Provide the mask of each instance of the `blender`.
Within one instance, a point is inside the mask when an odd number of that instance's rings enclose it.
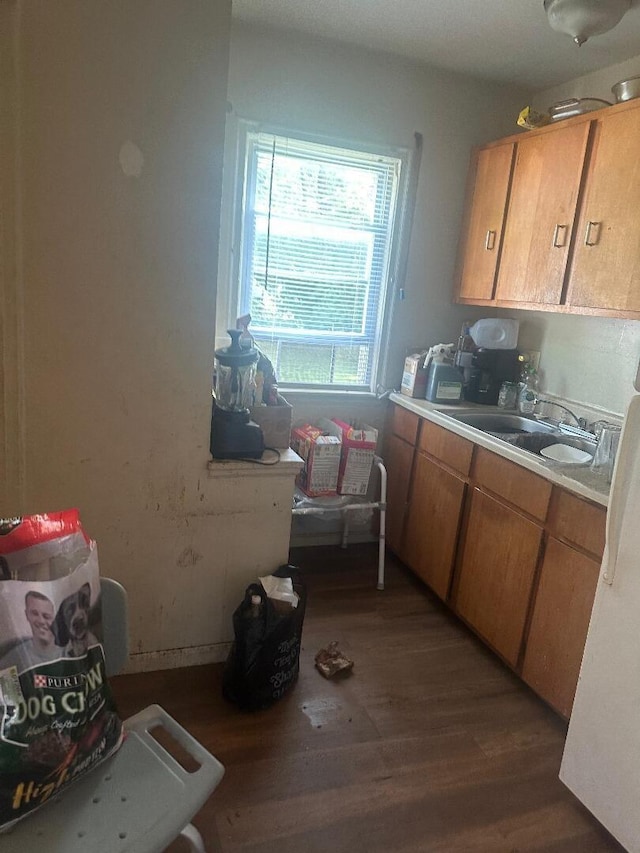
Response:
[[[256,367],[259,355],[256,349],[252,347],[245,348],[240,345],[241,330],[227,330],[232,340],[231,345],[215,351],[216,366],[216,387],[212,418],[211,441],[210,451],[215,459],[237,459],[241,458],[256,459],[262,456],[264,449],[263,433],[259,426],[251,420],[249,408],[253,403]]]

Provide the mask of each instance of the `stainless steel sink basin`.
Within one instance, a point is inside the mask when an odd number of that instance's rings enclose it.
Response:
[[[541,433],[553,432],[556,428],[551,425],[526,416],[513,413],[491,412],[472,412],[446,413],[448,417],[465,424],[495,435],[506,434],[514,435],[518,434]]]
[[[588,454],[593,457],[597,443],[596,441],[569,435],[554,430],[552,433],[533,433],[520,436],[512,440],[508,438],[509,443],[528,451],[540,455],[541,451],[555,444],[560,444],[580,450]]]
[[[547,423],[525,415],[505,412],[463,412],[445,412],[448,417],[489,434],[525,451],[541,456],[542,450],[554,444],[561,444],[578,449],[593,456],[597,445],[595,438],[568,434],[553,424]],[[587,462],[572,464],[589,464]]]

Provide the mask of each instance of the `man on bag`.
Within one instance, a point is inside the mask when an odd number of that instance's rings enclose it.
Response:
[[[17,666],[19,671],[31,666],[52,661],[61,656],[61,650],[55,645],[54,636],[51,628],[54,618],[54,605],[48,597],[39,592],[32,590],[25,595],[25,615],[31,629],[32,637],[22,641],[0,659],[0,670],[13,666]]]

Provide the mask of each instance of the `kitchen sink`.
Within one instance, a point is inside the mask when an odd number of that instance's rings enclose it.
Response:
[[[446,412],[447,417],[489,434],[525,451],[553,460],[555,455],[547,450],[554,445],[560,445],[580,451],[588,457],[576,454],[580,461],[571,463],[567,453],[559,454],[568,458],[561,460],[572,464],[588,464],[593,456],[597,445],[595,437],[590,439],[589,434],[576,435],[565,432],[558,426],[524,415],[505,412],[466,412]]]
[[[515,435],[519,434],[544,433],[556,431],[556,426],[539,421],[534,418],[513,413],[491,412],[472,412],[446,413],[448,417],[460,422],[497,436],[504,434]]]

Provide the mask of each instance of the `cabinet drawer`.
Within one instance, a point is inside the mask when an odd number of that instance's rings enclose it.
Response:
[[[397,405],[394,405],[391,413],[390,424],[393,433],[407,442],[412,445],[416,445],[419,424],[420,420],[419,416]]]
[[[502,457],[478,446],[475,456],[473,475],[478,485],[506,500],[531,516],[542,521],[546,518],[547,511],[552,491],[552,484],[543,478]]]
[[[552,496],[548,527],[551,534],[560,539],[567,541],[588,552],[597,558],[601,559],[605,543],[606,509],[582,499],[562,489],[555,487]]]
[[[427,420],[423,421],[419,442],[419,449],[429,454],[466,477],[469,474],[474,447],[473,443]]]

